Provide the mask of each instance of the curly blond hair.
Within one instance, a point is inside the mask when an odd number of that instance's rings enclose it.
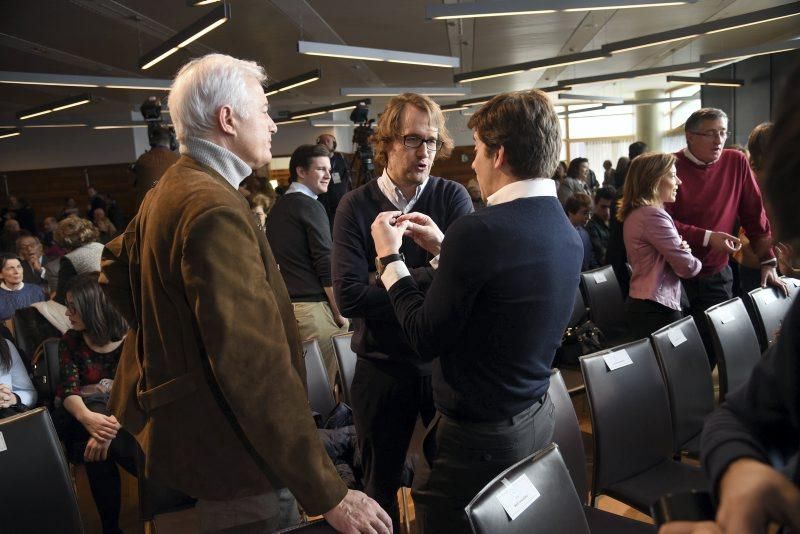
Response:
[[[86,244],[97,241],[99,235],[99,231],[95,225],[90,221],[86,219],[77,217],[67,217],[59,222],[57,227],[54,232],[54,238],[62,247],[72,250],[76,249]]]

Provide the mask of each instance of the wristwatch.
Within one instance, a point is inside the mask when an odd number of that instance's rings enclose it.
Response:
[[[386,267],[391,263],[395,261],[400,261],[405,262],[405,258],[403,253],[397,253],[375,258],[375,264],[377,276],[380,277]]]

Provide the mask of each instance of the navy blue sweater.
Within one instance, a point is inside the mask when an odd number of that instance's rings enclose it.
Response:
[[[460,219],[446,232],[437,272],[425,296],[411,278],[406,276],[392,286],[389,294],[403,329],[422,360],[434,360],[433,378],[434,400],[438,409],[450,417],[476,421],[496,420],[518,414],[547,392],[552,360],[572,311],[583,255],[582,243],[556,197],[530,197],[491,206]]]
[[[374,261],[376,254],[370,227],[378,213],[397,210],[380,190],[376,179],[346,194],[339,204],[334,222],[332,262],[332,274],[335,297],[343,316],[353,319],[354,329],[352,347],[359,357],[382,359],[392,358],[396,361],[409,361],[423,370],[429,366],[423,365],[410,347],[398,323],[387,293],[383,286],[369,283],[370,273],[375,271]],[[413,210],[430,216],[443,231],[461,216],[472,211],[471,199],[463,186],[456,182],[431,176]],[[433,258],[409,238],[404,238],[401,249],[413,276],[423,290],[430,284],[433,271],[428,262]]]

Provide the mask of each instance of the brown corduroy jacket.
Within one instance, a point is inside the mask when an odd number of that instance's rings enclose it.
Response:
[[[146,475],[195,497],[212,500],[225,500],[267,492],[272,487],[286,485],[310,514],[325,513],[341,500],[347,491],[322,446],[310,413],[305,386],[305,369],[299,334],[287,291],[263,232],[259,232],[245,200],[221,175],[185,156],[169,169],[144,199],[141,208],[122,236],[107,245],[102,268],[110,297],[136,328],[126,339],[116,375],[110,405],[123,427],[134,435],[146,454]]]

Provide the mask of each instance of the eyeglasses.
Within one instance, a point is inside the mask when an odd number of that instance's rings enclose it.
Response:
[[[692,134],[707,138],[712,139],[718,138],[723,139],[727,138],[728,134],[727,130],[709,130],[704,132],[695,131],[691,131]]]
[[[408,148],[417,149],[424,143],[428,151],[434,152],[440,149],[443,145],[443,140],[433,138],[425,139],[416,135],[406,135],[402,137],[403,145]]]

